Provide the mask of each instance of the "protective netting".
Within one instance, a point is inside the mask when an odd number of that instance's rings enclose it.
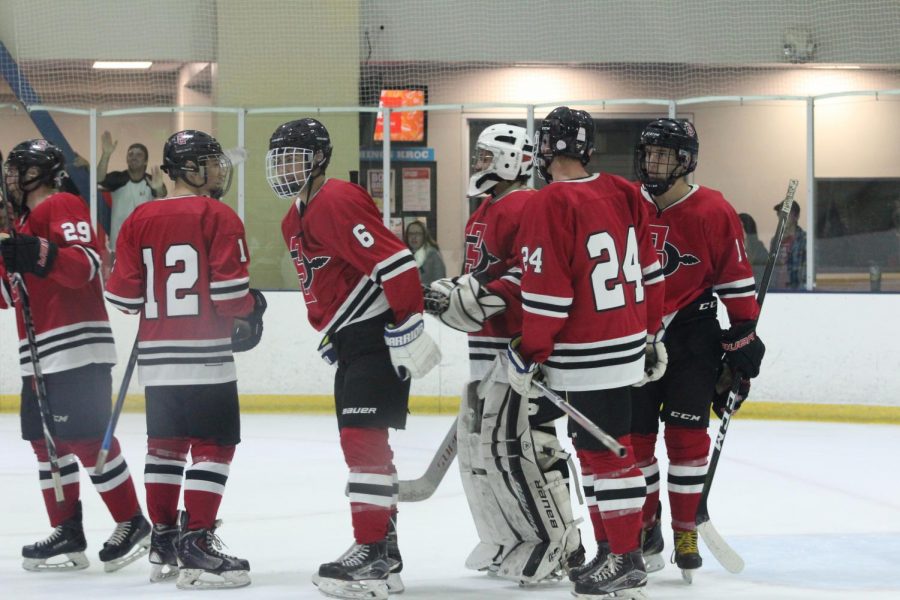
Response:
[[[107,0],[6,0],[0,4],[0,38],[7,52],[0,52],[0,102],[90,107],[201,105],[238,106],[373,106],[383,89],[427,86],[429,103],[515,102],[534,103],[593,98],[680,98],[717,95],[804,95],[897,87],[900,58],[900,4],[894,0],[728,0],[633,2],[578,0],[563,3],[414,0],[251,1]],[[109,70],[92,68],[95,60],[140,60],[153,62],[149,69]]]

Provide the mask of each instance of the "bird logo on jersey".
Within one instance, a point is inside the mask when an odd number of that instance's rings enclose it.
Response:
[[[490,253],[484,241],[487,225],[480,222],[474,222],[471,226],[465,237],[466,247],[465,273],[479,274],[486,271],[494,264],[500,262],[500,259]]]
[[[669,229],[667,225],[649,225],[652,243],[657,252],[663,271],[664,276],[667,277],[671,275],[683,264],[688,266],[698,264],[700,261],[697,257],[691,254],[681,254],[677,247],[667,241],[667,237]]]
[[[315,274],[315,270],[323,268],[330,260],[331,256],[320,256],[309,258],[303,253],[302,244],[300,236],[291,237],[290,254],[294,262],[297,271],[301,289],[304,295],[305,304],[317,303],[317,299],[312,292],[312,286]]]

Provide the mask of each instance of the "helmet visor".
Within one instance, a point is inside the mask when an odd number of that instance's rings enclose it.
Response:
[[[290,147],[270,149],[266,156],[266,178],[273,192],[281,199],[293,199],[300,193],[307,183],[312,169],[313,152],[309,149]]]

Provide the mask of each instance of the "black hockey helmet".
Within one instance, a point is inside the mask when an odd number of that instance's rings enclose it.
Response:
[[[330,161],[333,148],[328,131],[322,123],[312,118],[305,118],[284,123],[277,128],[270,138],[269,149],[266,156],[266,176],[271,189],[279,198],[289,199],[297,197],[310,180],[324,173]]]
[[[205,189],[209,196],[217,199],[222,197],[230,187],[232,172],[231,162],[216,139],[204,132],[196,130],[184,130],[171,135],[165,143],[163,151],[163,163],[160,168],[174,181],[180,178],[193,187]],[[210,182],[208,168],[214,165],[218,168],[216,181]],[[202,180],[188,178],[192,174],[202,175]]]
[[[555,156],[564,156],[578,159],[583,166],[588,164],[594,145],[594,125],[592,117],[586,111],[576,110],[563,106],[554,109],[543,120],[535,138],[536,162],[541,177],[549,182],[552,178],[547,171]]]
[[[46,140],[38,138],[24,141],[15,146],[10,153],[5,163],[5,178],[6,190],[10,195],[10,200],[19,207],[25,203],[27,194],[41,185],[45,184],[56,188],[61,188],[62,180],[66,175],[65,168],[65,158],[60,148]],[[36,171],[29,179],[27,174],[33,167]]]
[[[668,191],[677,180],[694,171],[698,163],[699,141],[695,127],[688,121],[665,118],[653,121],[645,127],[641,134],[635,157],[635,175],[651,195],[659,196]],[[671,149],[674,153],[667,153],[670,157],[663,162],[658,154],[648,154],[647,148],[651,146]]]

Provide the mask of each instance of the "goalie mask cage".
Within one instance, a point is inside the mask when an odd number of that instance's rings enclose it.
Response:
[[[265,181],[263,161],[269,135],[282,121],[314,115],[328,126],[336,149],[328,173],[343,178],[360,168],[360,147],[373,147],[384,176],[381,189],[404,189],[403,169],[393,168],[391,155],[410,128],[420,127],[438,166],[434,217],[449,273],[463,261],[462,232],[470,205],[464,200],[475,122],[517,121],[532,131],[546,113],[562,104],[589,110],[600,125],[594,168],[627,174],[634,131],[618,124],[669,115],[692,119],[702,141],[696,180],[723,191],[738,211],[753,215],[765,244],[777,222],[772,209],[789,177],[800,178],[801,225],[807,232],[806,290],[833,279],[868,288],[870,266],[885,278],[882,290],[900,289],[900,258],[892,256],[879,263],[878,244],[900,228],[900,208],[889,194],[894,180],[900,198],[900,136],[885,133],[900,130],[900,4],[893,0],[715,0],[623,2],[580,0],[565,3],[414,0],[261,0],[247,4],[222,0],[135,0],[125,3],[108,0],[10,0],[0,4],[0,149],[30,137],[59,135],[92,166],[76,171],[102,225],[104,196],[97,192],[96,170],[104,130],[118,142],[108,170],[123,170],[125,150],[134,141],[150,148],[150,167],[160,163],[162,141],[174,130],[193,127],[211,132],[226,147],[246,147],[250,157],[238,167],[227,200],[247,222],[255,286],[296,289],[296,277],[275,231],[288,203],[274,199]],[[378,109],[380,101],[414,91],[423,105]],[[840,201],[837,188],[870,200]],[[96,61],[142,61],[114,69]],[[389,225],[391,203],[381,202]],[[389,135],[374,135],[379,122]]]

